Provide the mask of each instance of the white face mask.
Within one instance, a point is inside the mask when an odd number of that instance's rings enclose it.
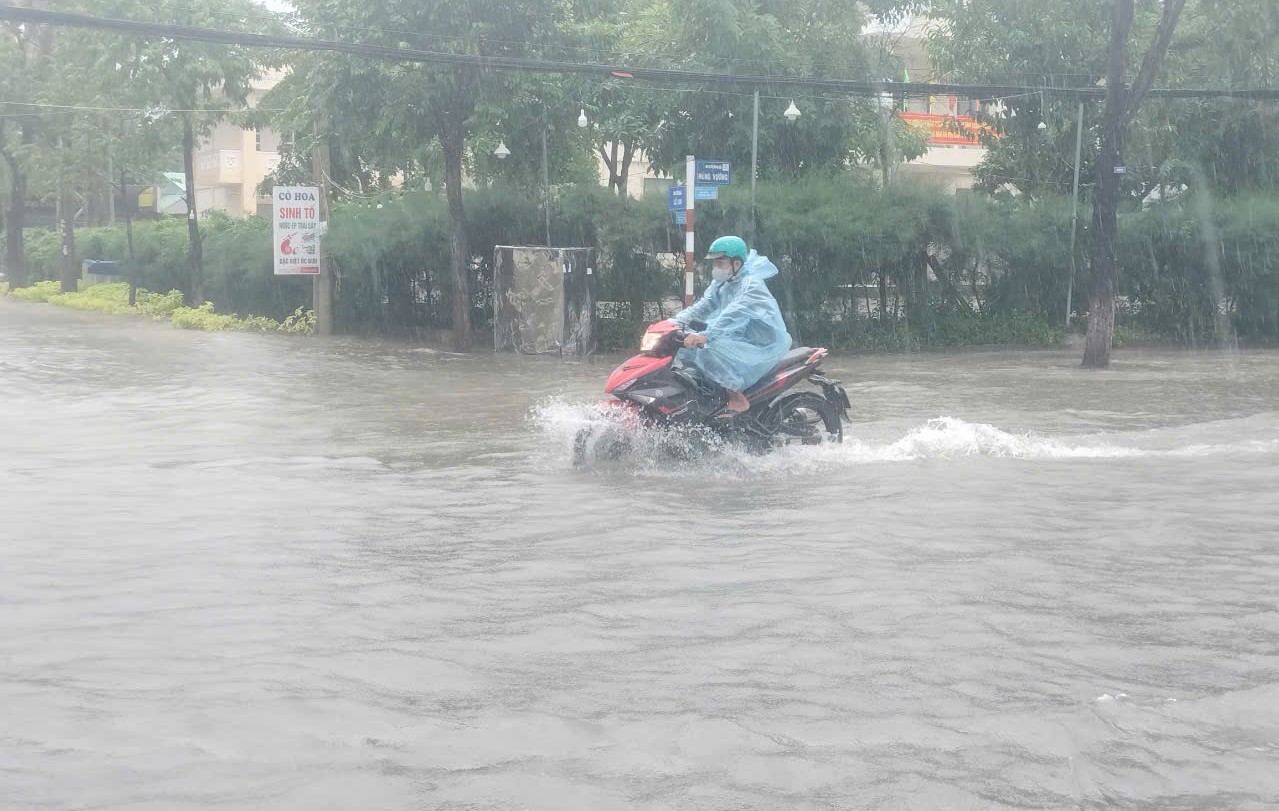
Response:
[[[734,271],[730,268],[722,268],[717,266],[713,266],[711,271],[712,279],[715,281],[725,281],[732,277]]]

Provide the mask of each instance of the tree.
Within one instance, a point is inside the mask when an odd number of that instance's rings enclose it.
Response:
[[[739,0],[655,0],[636,20],[635,47],[660,54],[666,66],[731,73],[768,74],[881,78],[891,71],[887,65],[872,67],[861,33],[865,18],[853,0],[795,2]],[[866,135],[876,139],[878,108],[871,99],[841,98],[819,94],[798,97],[767,85],[760,88],[759,171],[761,178],[791,178],[811,173],[847,170],[858,155],[878,154],[877,147],[865,144]],[[747,94],[708,88],[685,93],[670,93],[660,124],[645,146],[649,160],[657,170],[673,174],[689,153],[725,159],[749,167],[752,150],[753,99]],[[803,106],[803,116],[794,125],[783,121],[783,112],[793,100]]]
[[[1234,99],[1198,99],[1149,102],[1135,119],[1128,142],[1132,153],[1153,155],[1148,162],[1159,168],[1153,182],[1166,187],[1208,188],[1215,195],[1235,195],[1279,187],[1279,111],[1273,103]],[[1273,86],[1279,75],[1279,4],[1264,0],[1235,0],[1229,3],[1190,0],[1178,24],[1175,45],[1169,49],[1164,66],[1165,83],[1222,86],[1233,89]]]
[[[313,55],[297,61],[291,86],[300,94],[276,126],[342,142],[338,152],[385,181],[399,173],[420,176],[433,148],[443,157],[443,184],[447,199],[451,233],[450,254],[454,345],[461,350],[471,347],[470,255],[462,190],[468,140],[480,123],[476,115],[486,106],[498,105],[509,96],[510,75],[491,72],[473,64],[450,66],[387,63],[353,58]],[[429,3],[401,0],[367,4],[356,0],[298,0],[298,24],[312,35],[349,40],[354,30],[364,43],[395,47],[406,46],[471,55],[526,55],[555,35],[561,9],[555,0],[514,4],[500,0],[439,0]],[[314,123],[318,114],[335,123],[332,131],[318,132]]]
[[[147,40],[97,33],[101,75],[120,84],[119,96],[134,105],[154,110],[146,124],[135,129],[132,135],[156,141],[157,129],[180,134],[186,185],[188,231],[189,299],[195,306],[204,302],[203,254],[197,207],[194,156],[196,146],[231,110],[245,107],[254,79],[277,62],[274,54],[260,49],[164,39]],[[212,0],[193,6],[174,0],[159,0],[143,3],[138,0],[115,0],[111,8],[98,11],[137,20],[169,22],[239,31],[270,29],[273,25],[262,9],[248,0]]]
[[[22,26],[6,22],[0,24],[0,97],[8,101],[0,110],[0,167],[8,181],[8,202],[5,208],[5,234],[6,238],[5,267],[9,282],[14,287],[24,287],[28,282],[24,250],[24,233],[31,166],[40,117],[36,115],[37,108],[25,105],[33,103],[37,92],[43,53],[48,51],[50,32],[46,27]]]
[[[1134,0],[1113,0],[1106,80],[1106,97],[1101,148],[1096,167],[1092,225],[1093,240],[1089,274],[1089,315],[1083,366],[1090,368],[1106,368],[1109,364],[1113,338],[1118,268],[1115,253],[1120,185],[1119,168],[1122,164],[1124,129],[1144,100],[1158,74],[1186,0],[1164,0],[1162,17],[1132,88],[1126,86],[1126,53],[1134,16]]]
[[[652,146],[670,110],[672,92],[629,82],[622,78],[605,79],[574,77],[564,83],[564,104],[581,107],[590,120],[587,135],[589,148],[607,172],[606,185],[619,196],[625,196],[633,161]],[[666,66],[671,58],[660,51],[670,48],[666,36],[652,36],[652,27],[666,6],[647,0],[579,0],[571,5],[571,12],[564,24],[562,59],[579,61],[606,61],[625,66]],[[649,52],[645,48],[659,48],[659,53]]]
[[[1084,187],[1094,206],[1093,224],[1086,236],[1090,258],[1089,329],[1084,365],[1099,368],[1108,365],[1114,322],[1114,296],[1118,291],[1114,242],[1121,202],[1149,204],[1181,193],[1231,195],[1279,186],[1279,115],[1272,104],[1229,99],[1166,100],[1145,104],[1145,95],[1157,76],[1168,86],[1241,88],[1269,86],[1279,74],[1279,7],[1270,0],[1162,0],[1158,3],[1111,2],[1109,23],[1086,4],[1027,2],[1023,0],[934,0],[930,11],[940,19],[929,48],[946,79],[1044,86],[1049,92],[1005,100],[1005,106],[1022,114],[999,122],[1007,134],[992,144],[977,174],[988,192],[1011,186],[1028,198],[1067,192],[1073,163],[1069,160],[1074,102],[1054,99],[1051,88],[1061,86],[1094,89],[1100,78],[1106,86],[1104,107],[1086,104],[1083,165],[1095,179]],[[1026,129],[1041,119],[1047,122],[1047,133],[1035,139]],[[1129,49],[1132,38],[1151,41],[1149,49]],[[1137,74],[1131,89],[1124,84],[1131,73]]]
[[[721,0],[617,0],[587,4],[573,32],[575,37],[619,64],[759,75],[852,76],[871,79],[900,74],[900,62],[868,49],[862,31],[865,18],[856,2]],[[660,87],[619,79],[583,81],[580,93],[593,124],[593,143],[610,175],[608,184],[621,193],[633,158],[642,152],[657,173],[678,175],[688,153],[726,159],[743,168],[750,166],[753,144],[753,100],[749,91],[714,87]],[[840,98],[824,94],[795,96],[764,81],[759,88],[761,97],[758,137],[759,171],[761,178],[792,178],[808,174],[846,171],[856,163],[879,161],[883,139],[877,102],[863,98]],[[921,155],[925,143],[894,118],[898,161]],[[805,114],[794,125],[783,121],[783,111],[796,99]]]
[[[102,128],[86,121],[74,107],[95,102],[83,90],[91,73],[80,32],[35,25],[6,26],[0,56],[7,64],[5,95],[15,99],[0,118],[0,151],[10,179],[10,198],[6,220],[7,263],[16,287],[29,282],[23,254],[27,198],[31,195],[56,198],[62,236],[61,284],[64,291],[75,291],[79,274],[75,260],[74,228],[82,204],[86,215],[94,198],[90,168],[95,161],[96,133]]]

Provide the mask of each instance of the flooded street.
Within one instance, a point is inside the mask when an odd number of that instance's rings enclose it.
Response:
[[[844,445],[791,449],[763,458],[728,453],[688,464],[643,457],[598,470],[573,469],[570,439],[616,358],[577,362],[449,353],[355,340],[191,333],[136,321],[0,300],[0,707],[0,807],[27,809],[837,809],[1276,808],[1279,794],[1279,354],[1118,350],[1112,371],[1083,372],[1073,352],[832,357],[827,370],[846,383],[854,408]]]

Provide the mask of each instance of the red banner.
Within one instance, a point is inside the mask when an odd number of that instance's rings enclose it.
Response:
[[[996,135],[991,128],[978,122],[970,116],[959,116],[903,112],[898,114],[900,118],[910,125],[928,130],[929,136],[929,143],[933,145],[961,145],[982,146],[981,135]]]

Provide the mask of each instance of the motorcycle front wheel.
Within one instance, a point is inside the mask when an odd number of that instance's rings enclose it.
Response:
[[[616,461],[627,455],[632,449],[632,442],[629,432],[624,428],[608,425],[588,427],[580,430],[574,438],[573,459],[575,467],[586,468],[598,463]]]

